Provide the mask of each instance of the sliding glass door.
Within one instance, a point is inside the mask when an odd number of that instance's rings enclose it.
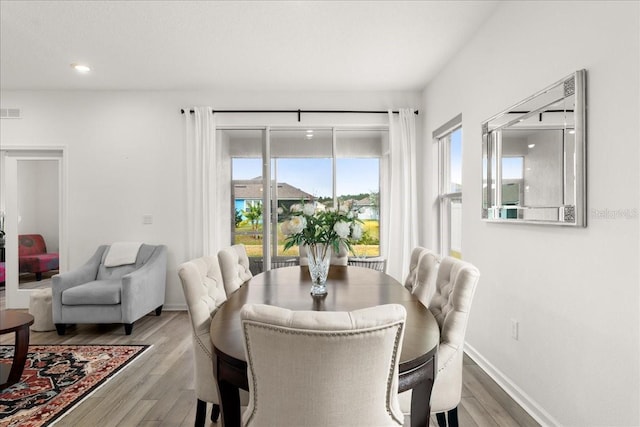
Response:
[[[361,130],[357,129],[312,128],[265,128],[261,129],[229,129],[219,130],[219,139],[223,141],[231,161],[231,203],[234,221],[231,227],[232,243],[245,245],[255,272],[283,260],[298,259],[298,248],[292,248],[284,252],[284,237],[279,226],[292,205],[302,203],[314,203],[317,207],[326,209],[337,208],[351,211],[365,222],[365,231],[363,240],[353,247],[356,256],[378,256],[380,252],[380,160],[383,142],[387,137],[386,129]]]
[[[352,211],[363,223],[363,238],[353,246],[354,256],[361,257],[375,257],[380,256],[380,241],[381,159],[388,132],[379,130],[346,129],[336,131],[336,167],[335,176],[336,186],[335,193],[340,209]]]

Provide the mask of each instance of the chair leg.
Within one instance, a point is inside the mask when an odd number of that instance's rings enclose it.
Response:
[[[42,274],[41,272],[37,272],[36,274],[35,272],[36,280],[37,281],[41,281],[42,279]]]
[[[124,324],[125,332],[126,335],[131,335],[133,328],[133,323],[126,323],[128,324]]]
[[[61,324],[57,323],[55,324],[56,330],[59,336],[64,336],[66,331],[66,324]]]
[[[436,416],[438,424],[439,427],[446,427],[447,423],[446,422],[446,414],[443,412],[439,413],[437,413]]]
[[[219,404],[213,404],[212,407],[211,416],[210,418],[212,422],[216,423],[220,414],[220,408]]]
[[[448,423],[449,427],[458,427],[458,420],[457,407],[456,407],[447,412]]]
[[[204,427],[205,423],[207,404],[206,402],[199,399],[197,399],[197,405],[196,416],[194,426],[197,427]]]
[[[163,305],[161,305],[155,309],[155,312],[156,316],[160,316],[162,311]]]

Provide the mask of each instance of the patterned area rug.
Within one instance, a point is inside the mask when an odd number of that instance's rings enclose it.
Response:
[[[27,361],[20,382],[0,391],[0,427],[33,427],[50,425],[83,400],[151,346],[145,345],[34,345],[29,347]],[[0,346],[0,363],[11,363],[14,346]]]

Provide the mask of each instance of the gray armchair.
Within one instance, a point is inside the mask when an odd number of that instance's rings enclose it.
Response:
[[[108,253],[109,245],[100,246],[87,263],[75,270],[56,275],[52,278],[53,310],[53,319],[59,335],[65,335],[66,324],[87,323],[124,323],[126,336],[131,334],[134,322],[153,310],[160,316],[165,296],[167,248],[163,245],[155,246],[143,244],[139,249],[134,263],[110,267],[105,266],[105,259]]]

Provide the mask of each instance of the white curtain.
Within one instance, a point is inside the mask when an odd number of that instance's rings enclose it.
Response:
[[[214,118],[210,107],[192,107],[193,114],[188,113],[189,109],[185,107],[186,141],[186,196],[187,218],[187,255],[189,260],[205,255],[216,254],[219,247],[217,243],[217,232],[214,218],[217,196],[217,176],[216,172],[218,147],[216,140],[216,132]]]
[[[385,158],[385,165],[383,175],[384,184],[387,188],[385,192],[388,196],[382,206],[382,216],[387,219],[384,227],[382,244],[387,260],[387,273],[402,282],[408,273],[409,262],[411,251],[418,243],[417,173],[416,175],[416,142],[415,115],[413,109],[400,109],[399,114],[395,115],[389,110],[390,135],[388,148]]]

